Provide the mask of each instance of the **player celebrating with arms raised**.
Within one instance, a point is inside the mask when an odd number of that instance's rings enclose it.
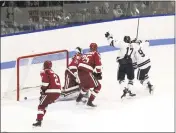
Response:
[[[147,40],[138,40],[136,39],[132,41],[137,44],[135,46],[135,52],[136,50],[135,56],[137,63],[138,69],[137,78],[143,86],[144,86],[149,89],[149,93],[151,94],[154,90],[154,88],[149,79],[148,73],[149,73],[151,66],[151,62],[148,52],[149,45],[149,41]]]
[[[106,32],[105,35],[106,39],[107,37],[108,42],[110,45],[111,46],[120,48],[119,57],[117,60],[117,61],[119,64],[119,68],[117,74],[117,78],[119,82],[121,89],[122,87],[123,93],[121,97],[122,98],[126,96],[126,94],[129,94],[129,96],[134,96],[136,95],[131,92],[131,88],[133,87],[134,71],[133,63],[134,55],[134,48],[132,43],[131,45],[131,38],[129,36],[125,36],[123,41],[113,39],[113,36],[108,32]],[[127,75],[128,83],[126,86],[125,82],[125,75]]]

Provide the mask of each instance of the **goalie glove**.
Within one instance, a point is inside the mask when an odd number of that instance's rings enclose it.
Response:
[[[102,80],[102,73],[96,73],[94,72],[93,74],[96,79],[98,80]]]

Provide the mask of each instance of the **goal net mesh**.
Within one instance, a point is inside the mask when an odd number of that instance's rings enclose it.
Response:
[[[65,70],[68,65],[68,51],[66,50],[60,50],[62,51],[46,52],[48,53],[37,54],[26,56],[20,57],[17,59],[16,66],[14,70],[11,78],[9,81],[6,91],[3,92],[3,94],[2,98],[5,99],[10,99],[23,100],[26,96],[28,100],[29,99],[35,99],[39,97],[40,91],[41,82],[40,71],[43,70],[43,63],[47,60],[53,61],[52,62],[52,69],[55,73],[59,75],[61,82],[61,86],[65,85],[64,84],[65,72]]]

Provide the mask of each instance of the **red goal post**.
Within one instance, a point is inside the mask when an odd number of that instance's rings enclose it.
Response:
[[[21,100],[20,99],[20,67],[25,64],[22,64],[24,63],[20,64],[21,62],[21,60],[23,60],[27,59],[32,58],[31,65],[32,63],[35,64],[35,63],[38,64],[42,63],[46,60],[56,61],[57,60],[63,60],[61,59],[65,60],[65,65],[66,63],[65,70],[67,66],[68,68],[69,58],[69,54],[68,50],[60,50],[56,51],[48,52],[37,54],[33,54],[25,56],[18,57],[17,60],[16,66],[17,72],[16,70],[17,78],[16,80],[17,84],[16,83],[17,91],[17,101]],[[34,60],[36,59],[37,61],[35,62]],[[39,57],[38,61],[37,58],[37,57]],[[65,72],[63,71],[62,71],[63,73]]]

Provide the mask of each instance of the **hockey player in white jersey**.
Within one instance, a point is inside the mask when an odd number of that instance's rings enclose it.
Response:
[[[133,44],[131,44],[131,40],[129,36],[125,36],[123,41],[119,40],[117,40],[113,39],[113,36],[108,32],[106,32],[105,35],[106,39],[107,37],[108,42],[110,45],[111,46],[120,48],[120,51],[117,58],[117,62],[119,63],[119,67],[117,75],[117,79],[119,82],[120,86],[123,91],[123,95],[120,97],[122,98],[126,96],[126,94],[129,94],[129,96],[134,96],[136,95],[131,92],[131,89],[133,85],[134,74],[134,70],[132,62],[132,58],[134,58],[134,51]],[[127,75],[128,83],[126,86],[125,82],[125,75]]]
[[[131,41],[133,42],[137,45],[134,46],[135,54],[135,58],[137,62],[138,69],[137,78],[140,82],[143,85],[147,88],[149,89],[149,90],[150,95],[153,91],[153,87],[154,88],[150,81],[149,82],[149,78],[148,74],[151,67],[151,63],[150,58],[148,55],[148,53],[149,41],[145,40],[144,41],[138,40],[134,39],[136,40]]]

